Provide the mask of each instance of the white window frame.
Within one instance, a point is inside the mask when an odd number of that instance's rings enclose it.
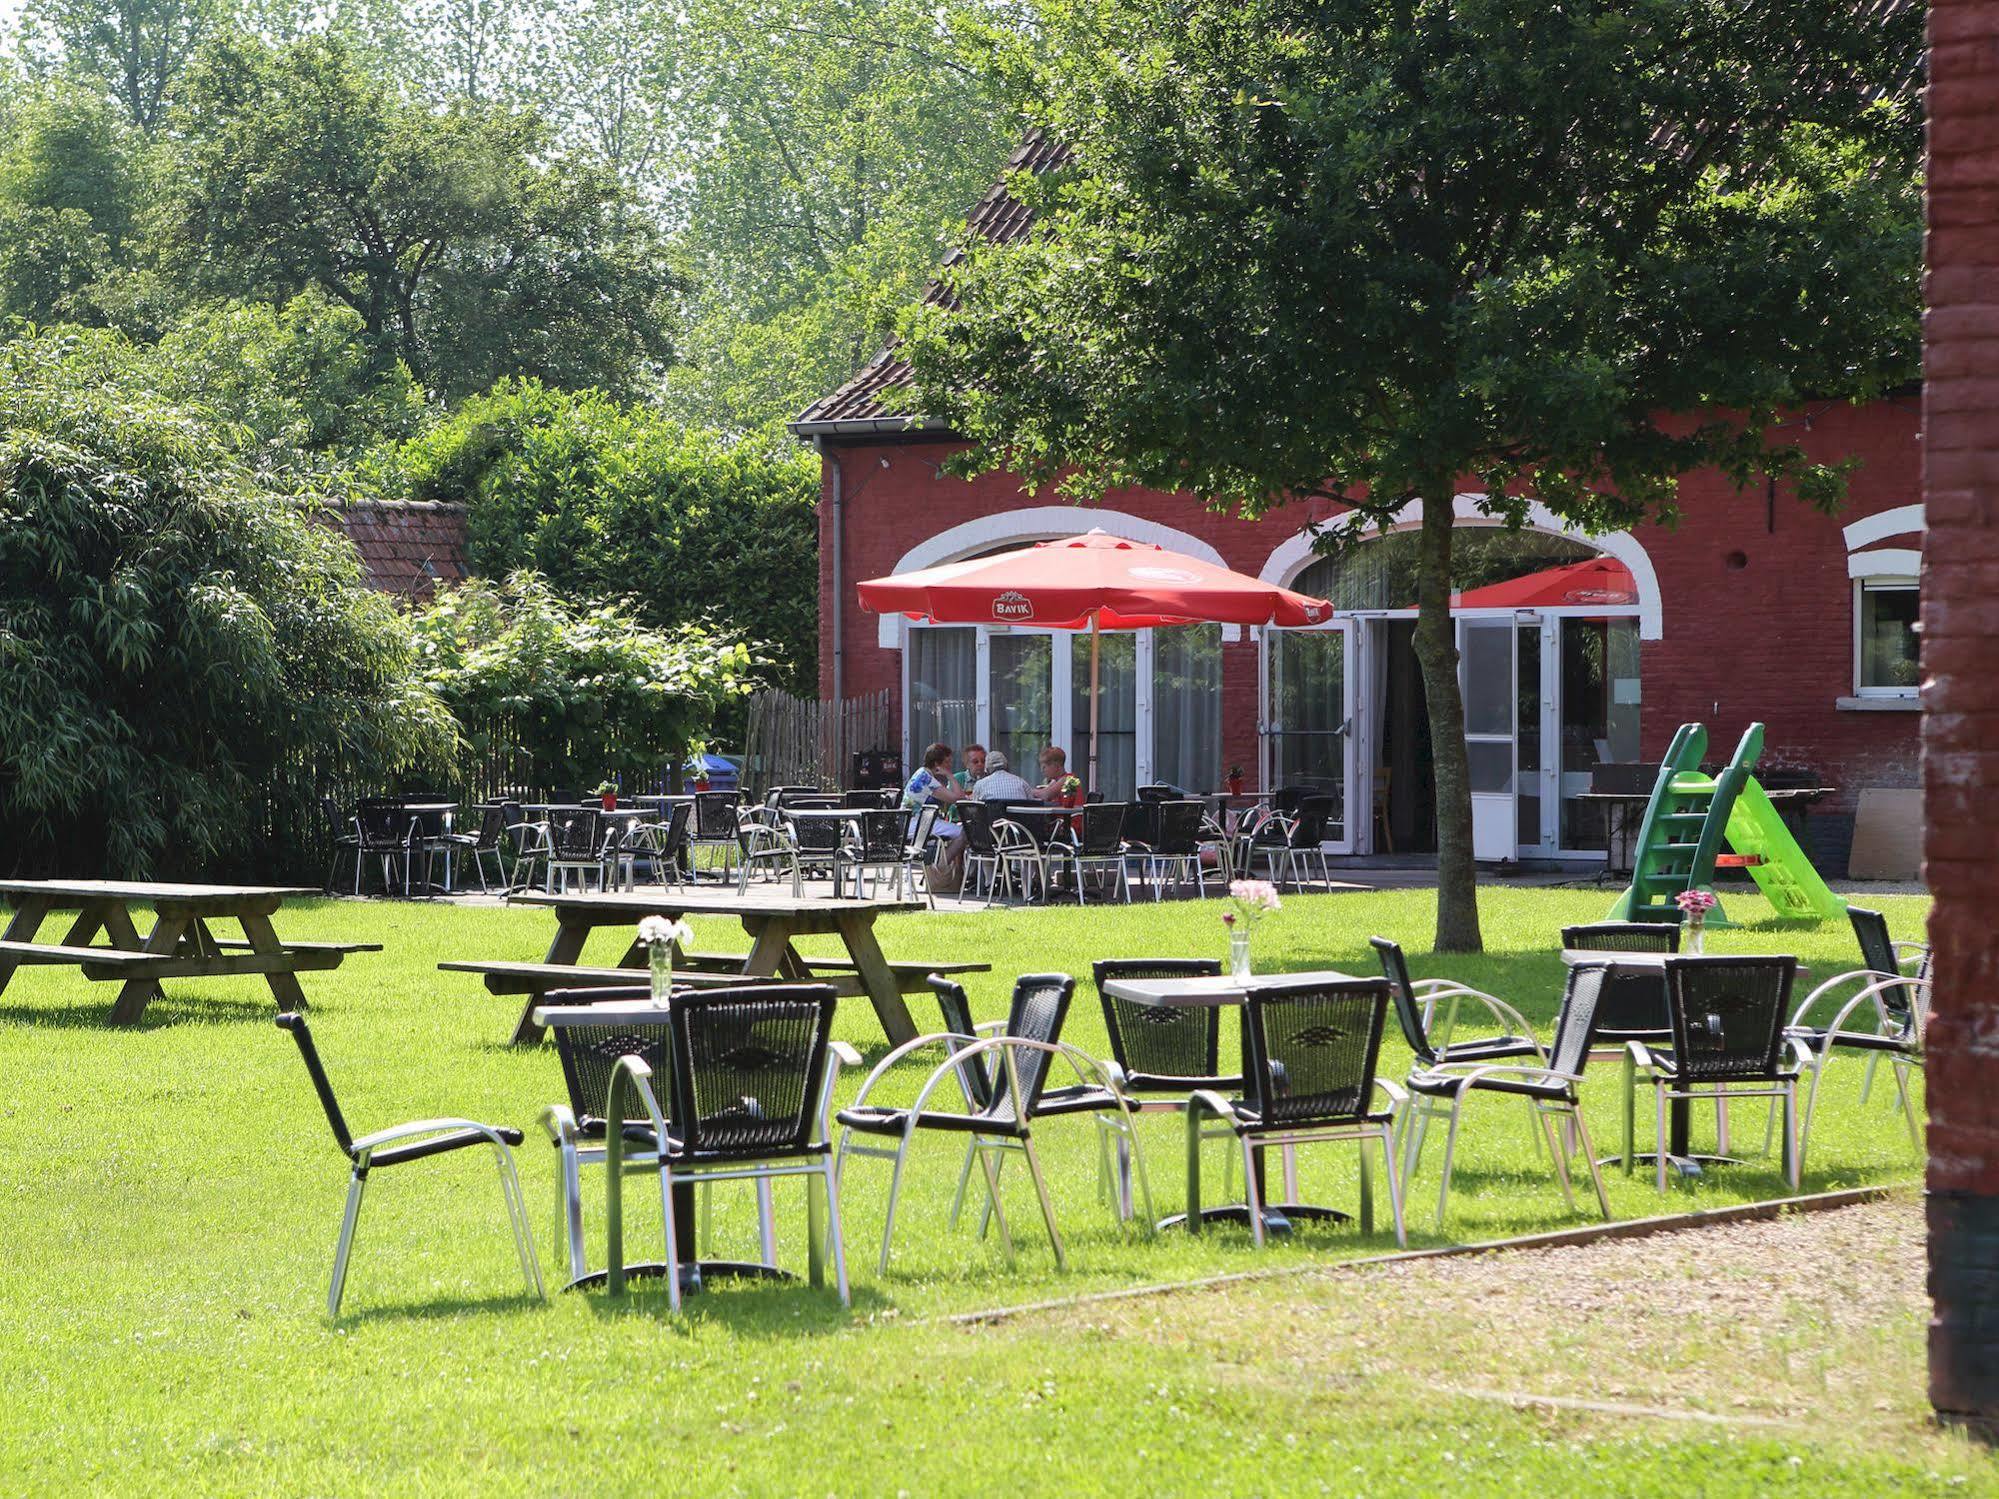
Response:
[[[1919,685],[1894,686],[1868,685],[1862,679],[1864,652],[1864,601],[1867,591],[1919,590],[1920,551],[1887,549],[1879,551],[1853,554],[1848,558],[1852,590],[1852,674],[1853,694],[1856,698],[1882,700],[1914,700],[1920,695]]]

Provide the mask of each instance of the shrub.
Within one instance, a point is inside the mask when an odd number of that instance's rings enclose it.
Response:
[[[566,596],[631,599],[637,617],[661,628],[702,621],[757,644],[772,660],[774,680],[793,691],[815,693],[817,620],[816,467],[806,453],[775,455],[678,426],[647,407],[621,405],[598,392],[565,393],[525,380],[501,383],[398,451],[399,479],[412,497],[466,502],[473,570],[493,578],[532,568]]]
[[[112,876],[258,868],[296,871],[318,856],[318,792],[369,789],[449,762],[452,722],[418,675],[406,625],[384,599],[364,588],[351,546],[303,507],[264,487],[241,465],[230,436],[212,417],[157,396],[109,336],[51,332],[0,346],[0,851],[2,864]]]
[[[569,605],[537,574],[521,572],[501,584],[476,579],[438,595],[413,621],[417,650],[426,679],[457,720],[465,757],[461,763],[464,783],[487,793],[506,785],[596,784],[607,772],[633,783],[651,782],[679,760],[720,710],[749,691],[753,659],[747,647],[692,624],[661,630],[641,625],[625,602]]]

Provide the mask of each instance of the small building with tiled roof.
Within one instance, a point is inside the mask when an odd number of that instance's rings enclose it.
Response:
[[[1679,525],[1590,537],[1536,506],[1524,531],[1509,533],[1478,512],[1473,479],[1458,500],[1461,654],[1481,664],[1466,680],[1481,858],[1604,861],[1619,819],[1589,792],[1627,780],[1643,788],[1678,724],[1700,720],[1724,755],[1750,721],[1767,724],[1763,780],[1835,787],[1809,818],[1823,869],[1841,871],[1858,795],[1868,787],[1914,787],[1918,774],[1917,582],[1923,537],[1919,396],[1906,393],[1863,406],[1828,401],[1786,413],[1781,424],[1814,462],[1860,459],[1842,513],[1828,517],[1775,492],[1740,493],[1720,472],[1691,473],[1681,484]],[[1307,784],[1335,798],[1328,849],[1359,854],[1435,849],[1426,713],[1412,647],[1415,508],[1400,527],[1339,559],[1317,556],[1303,527],[1342,524],[1337,504],[1302,502],[1251,521],[1213,512],[1188,494],[1126,489],[1086,508],[1034,498],[1007,472],[962,479],[943,472],[962,439],[895,400],[911,373],[893,345],[791,424],[821,454],[821,695],[833,699],[889,690],[898,704],[905,764],[931,740],[999,748],[1019,767],[1050,742],[1087,764],[1088,638],[1013,624],[937,627],[862,611],[856,582],[1100,527],[1336,601],[1333,621],[1306,631],[1197,626],[1105,638],[1099,775],[1106,796],[1127,797],[1148,782],[1213,793],[1238,766],[1251,785]],[[1029,233],[1034,215],[1000,181],[970,212],[967,235],[1008,242]],[[1036,131],[1009,158],[1007,173],[1048,171],[1071,159],[1065,147]],[[933,281],[925,300],[950,297]]]
[[[342,505],[329,513],[354,545],[370,586],[411,604],[425,601],[437,587],[461,582],[470,575],[466,508],[463,504],[432,501],[367,500]]]

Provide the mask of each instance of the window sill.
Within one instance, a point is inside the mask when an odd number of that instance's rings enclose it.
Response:
[[[1916,696],[1897,697],[1851,696],[1841,696],[1836,701],[1836,708],[1841,711],[1882,712],[1918,712],[1921,708],[1920,698]]]

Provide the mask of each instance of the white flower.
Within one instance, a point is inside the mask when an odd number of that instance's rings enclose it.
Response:
[[[639,941],[653,947],[669,944],[685,948],[692,940],[692,932],[686,921],[670,919],[659,915],[652,915],[644,918],[639,922],[637,935]]]

